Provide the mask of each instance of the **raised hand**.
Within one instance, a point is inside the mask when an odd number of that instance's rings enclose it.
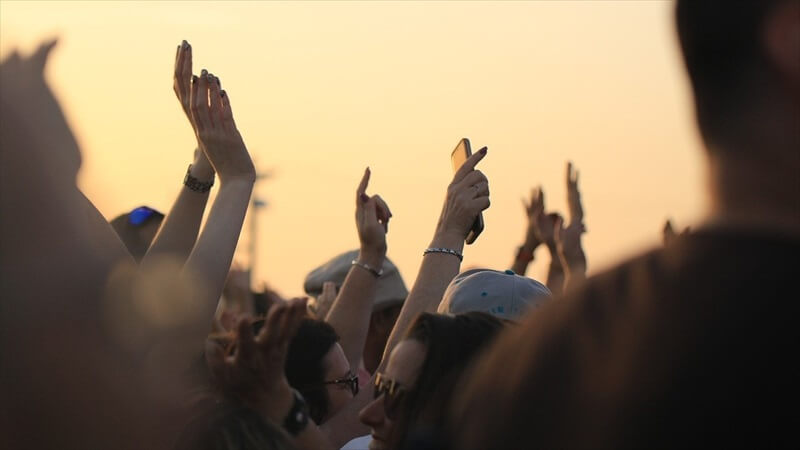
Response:
[[[490,206],[489,193],[489,185],[487,177],[480,170],[475,170],[476,165],[487,155],[487,148],[485,147],[468,158],[455,174],[452,181],[448,187],[445,201],[437,227],[436,234],[452,238],[458,238],[463,244],[478,214]]]
[[[581,201],[581,197],[578,185],[579,174],[570,161],[567,164],[566,180],[567,186],[567,200],[570,217],[570,224],[576,223],[582,225],[584,214]]]
[[[532,189],[529,203],[523,198],[522,202],[528,219],[528,225],[526,231],[526,236],[524,245],[532,252],[538,245],[545,242],[541,231],[538,224],[544,222],[545,218],[545,204],[543,188],[539,186]]]
[[[367,167],[356,192],[356,223],[362,256],[378,257],[382,260],[387,251],[386,236],[388,232],[388,224],[392,214],[387,204],[379,195],[370,196],[366,194],[371,172]]]
[[[255,179],[255,170],[241,135],[236,127],[233,117],[229,98],[226,92],[220,88],[221,84],[218,78],[203,69],[200,77],[193,77],[190,93],[190,110],[192,121],[195,125],[198,138],[201,148],[220,178],[221,184],[233,180],[241,180],[253,183]]]
[[[206,361],[211,371],[214,383],[224,392],[237,398],[245,404],[277,423],[281,424],[292,403],[291,391],[284,372],[284,367],[289,344],[299,325],[305,316],[306,298],[290,300],[272,307],[258,336],[253,335],[251,319],[244,319],[239,322],[232,354],[226,354],[226,350],[218,343],[211,339],[206,341]]]
[[[582,225],[578,223],[572,223],[565,227],[563,218],[559,217],[555,218],[554,227],[554,241],[563,265],[573,268],[579,265],[586,266],[586,260],[581,241],[581,237],[584,232]]]
[[[188,119],[196,136],[197,134],[197,127],[193,119],[190,111],[191,99],[191,89],[193,76],[192,69],[192,49],[190,44],[185,39],[177,48],[174,68],[173,85],[173,89],[181,105],[181,107]],[[213,178],[214,172],[211,165],[203,152],[198,149],[195,151],[191,174],[202,181],[207,181]]]

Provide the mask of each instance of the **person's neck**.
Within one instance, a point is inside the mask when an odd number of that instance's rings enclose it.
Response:
[[[769,147],[776,142],[763,141],[758,144],[751,142],[750,148],[739,148],[722,156],[714,155],[710,157],[709,176],[712,211],[710,225],[766,231],[800,237],[800,151],[797,147],[791,148],[795,143],[791,138]],[[783,150],[777,146],[787,146]]]

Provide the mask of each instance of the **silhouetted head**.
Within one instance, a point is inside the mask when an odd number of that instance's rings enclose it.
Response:
[[[134,209],[128,213],[117,216],[110,223],[130,253],[137,262],[141,260],[147,252],[159,229],[164,217],[164,215],[156,210],[146,206],[142,206]]]
[[[684,59],[693,89],[698,122],[704,139],[712,152],[730,152],[743,147],[736,144],[746,135],[753,132],[753,126],[765,126],[764,121],[792,121],[787,115],[796,114],[800,100],[800,3],[796,0],[678,0],[676,11],[677,28]],[[777,106],[788,101],[788,111],[786,105]]]

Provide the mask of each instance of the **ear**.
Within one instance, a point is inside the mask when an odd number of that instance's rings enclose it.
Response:
[[[766,55],[772,64],[791,85],[796,92],[800,92],[800,1],[784,1],[774,7],[765,19],[763,30],[763,40]]]

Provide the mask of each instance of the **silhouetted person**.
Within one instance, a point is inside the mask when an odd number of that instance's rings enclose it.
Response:
[[[677,27],[683,54],[693,88],[697,118],[707,149],[712,210],[709,221],[689,235],[681,235],[663,249],[654,250],[586,281],[582,288],[536,311],[498,342],[477,365],[476,375],[462,383],[450,421],[450,441],[457,449],[626,448],[773,447],[794,441],[796,428],[797,370],[793,369],[798,339],[796,281],[800,276],[800,181],[800,2],[795,0],[721,1],[678,0]]]

